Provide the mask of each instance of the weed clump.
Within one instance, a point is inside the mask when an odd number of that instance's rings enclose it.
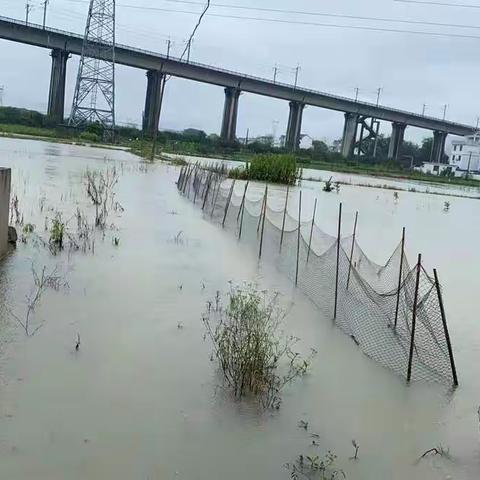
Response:
[[[286,385],[307,372],[311,359],[316,352],[312,350],[310,357],[304,359],[297,353],[293,351],[293,347],[298,341],[297,337],[283,335],[280,329],[285,314],[278,305],[278,293],[269,298],[265,292],[259,293],[252,284],[244,287],[232,287],[229,293],[227,307],[223,307],[221,298],[218,292],[215,300],[207,303],[207,310],[203,317],[203,321],[206,327],[206,334],[213,343],[214,355],[217,359],[224,381],[237,400],[250,395],[258,399],[264,408],[279,408],[281,403],[281,391]]]

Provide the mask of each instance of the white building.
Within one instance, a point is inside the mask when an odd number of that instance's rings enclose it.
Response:
[[[480,134],[477,134],[452,141],[452,150],[449,159],[449,163],[456,168],[456,176],[464,176],[468,174],[475,176],[480,174]]]

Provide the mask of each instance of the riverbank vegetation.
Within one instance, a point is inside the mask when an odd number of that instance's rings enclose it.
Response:
[[[295,185],[298,179],[301,178],[301,170],[298,168],[295,156],[286,154],[261,154],[255,156],[249,161],[247,161],[244,168],[234,168],[229,171],[229,177],[236,179],[261,181],[273,183],[278,183],[290,185]]]
[[[388,149],[390,138],[380,135],[376,144],[376,156],[368,155],[347,160],[338,151],[339,140],[331,146],[322,141],[313,141],[312,149],[299,149],[293,156],[297,167],[347,173],[396,178],[464,186],[480,187],[480,181],[471,179],[443,176],[434,176],[413,170],[413,167],[429,161],[432,147],[432,137],[425,138],[420,145],[408,141],[404,142],[399,160],[388,160]],[[269,163],[278,163],[273,157],[278,156],[283,163],[286,157],[293,157],[284,148],[275,146],[271,137],[263,137],[259,139],[241,140],[232,145],[224,144],[219,135],[206,133],[201,130],[191,128],[180,131],[159,131],[157,140],[158,159],[165,159],[160,153],[169,153],[246,162],[255,168],[253,164],[257,157],[265,155]],[[7,136],[30,136],[71,143],[102,144],[102,127],[97,124],[89,125],[82,133],[65,125],[55,126],[46,115],[34,111],[10,107],[0,107],[0,132]],[[151,160],[153,148],[151,138],[139,129],[133,126],[117,126],[116,131],[116,143],[121,146],[130,148],[132,152],[144,158]],[[265,175],[269,167],[263,166],[255,173]],[[367,146],[366,151],[374,151]],[[267,179],[272,182],[277,180]]]

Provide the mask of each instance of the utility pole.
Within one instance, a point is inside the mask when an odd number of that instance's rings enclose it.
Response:
[[[29,4],[29,0],[27,0],[25,8],[26,10],[26,17],[25,22],[27,26],[28,24],[29,14],[32,8],[33,7]]]
[[[296,69],[295,67],[295,89],[296,89],[298,82],[298,78],[300,67],[300,65],[297,65]]]
[[[443,110],[443,120],[445,120],[448,106],[448,104],[445,104]]]
[[[44,0],[43,5],[44,10],[43,13],[43,28],[45,31],[46,23],[47,7],[49,3],[50,0]]]
[[[0,106],[3,106],[3,96],[5,89],[6,88],[2,85],[0,85]]]
[[[422,116],[425,116],[426,106],[427,106],[424,102],[422,112]]]
[[[355,89],[355,102],[359,101],[358,100],[359,93],[359,89],[357,86]]]
[[[273,83],[276,83],[277,74],[278,72],[278,67],[276,63],[273,69],[274,73],[273,78]]]
[[[247,128],[245,141],[245,145],[248,145],[249,139],[249,128]]]
[[[171,46],[171,41],[169,37],[167,41],[166,40],[167,46],[167,59],[169,58]]]

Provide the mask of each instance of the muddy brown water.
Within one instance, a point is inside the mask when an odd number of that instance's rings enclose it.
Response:
[[[319,198],[318,224],[333,235],[339,200],[345,204],[344,230],[351,229],[355,210],[359,209],[359,243],[375,261],[384,261],[398,243],[403,225],[407,227],[407,247],[410,258],[422,251],[427,268],[437,267],[441,276],[461,386],[453,393],[439,385],[415,384],[407,387],[404,381],[364,356],[350,339],[334,326],[272,265],[257,262],[256,252],[235,240],[231,234],[203,219],[200,210],[178,194],[175,185],[179,169],[163,164],[144,166],[137,158],[125,152],[23,140],[0,139],[0,165],[12,167],[13,191],[18,195],[25,222],[32,222],[43,236],[44,217],[58,208],[68,220],[78,206],[93,219],[93,208],[87,204],[82,176],[86,169],[104,169],[115,164],[121,176],[115,192],[125,212],[112,212],[104,239],[98,234],[94,253],[65,253],[55,256],[34,241],[19,245],[0,264],[0,478],[9,480],[38,479],[273,479],[290,478],[284,465],[301,453],[322,456],[328,449],[338,455],[337,464],[352,479],[477,479],[480,474],[480,433],[476,411],[480,402],[480,327],[477,310],[480,263],[480,211],[477,200],[450,199],[450,212],[444,212],[444,197],[401,192],[397,202],[389,190],[343,186],[339,194],[325,194],[316,182],[303,184],[305,218],[309,217],[314,196]],[[318,349],[310,374],[286,388],[279,412],[262,412],[247,402],[234,402],[216,386],[220,383],[210,358],[211,346],[203,340],[202,310],[217,290],[227,291],[229,282],[255,281],[263,288],[280,291],[284,305],[291,309],[286,321],[286,330],[302,338],[300,350]],[[28,339],[7,311],[22,312],[32,283],[31,264],[67,271],[69,290],[47,291],[31,322],[44,326]],[[437,457],[415,462],[424,451],[438,445],[449,448],[453,460]],[[309,422],[309,432],[319,434],[318,446],[312,446],[310,434],[297,426],[301,419]],[[281,204],[285,192],[279,187],[272,189],[272,203]],[[359,461],[348,460],[353,455],[352,438],[360,444]],[[81,336],[81,349],[76,353],[74,345],[77,333]],[[112,244],[113,236],[121,239],[118,248]],[[181,243],[173,240],[181,230]],[[294,191],[291,208],[296,211]]]

